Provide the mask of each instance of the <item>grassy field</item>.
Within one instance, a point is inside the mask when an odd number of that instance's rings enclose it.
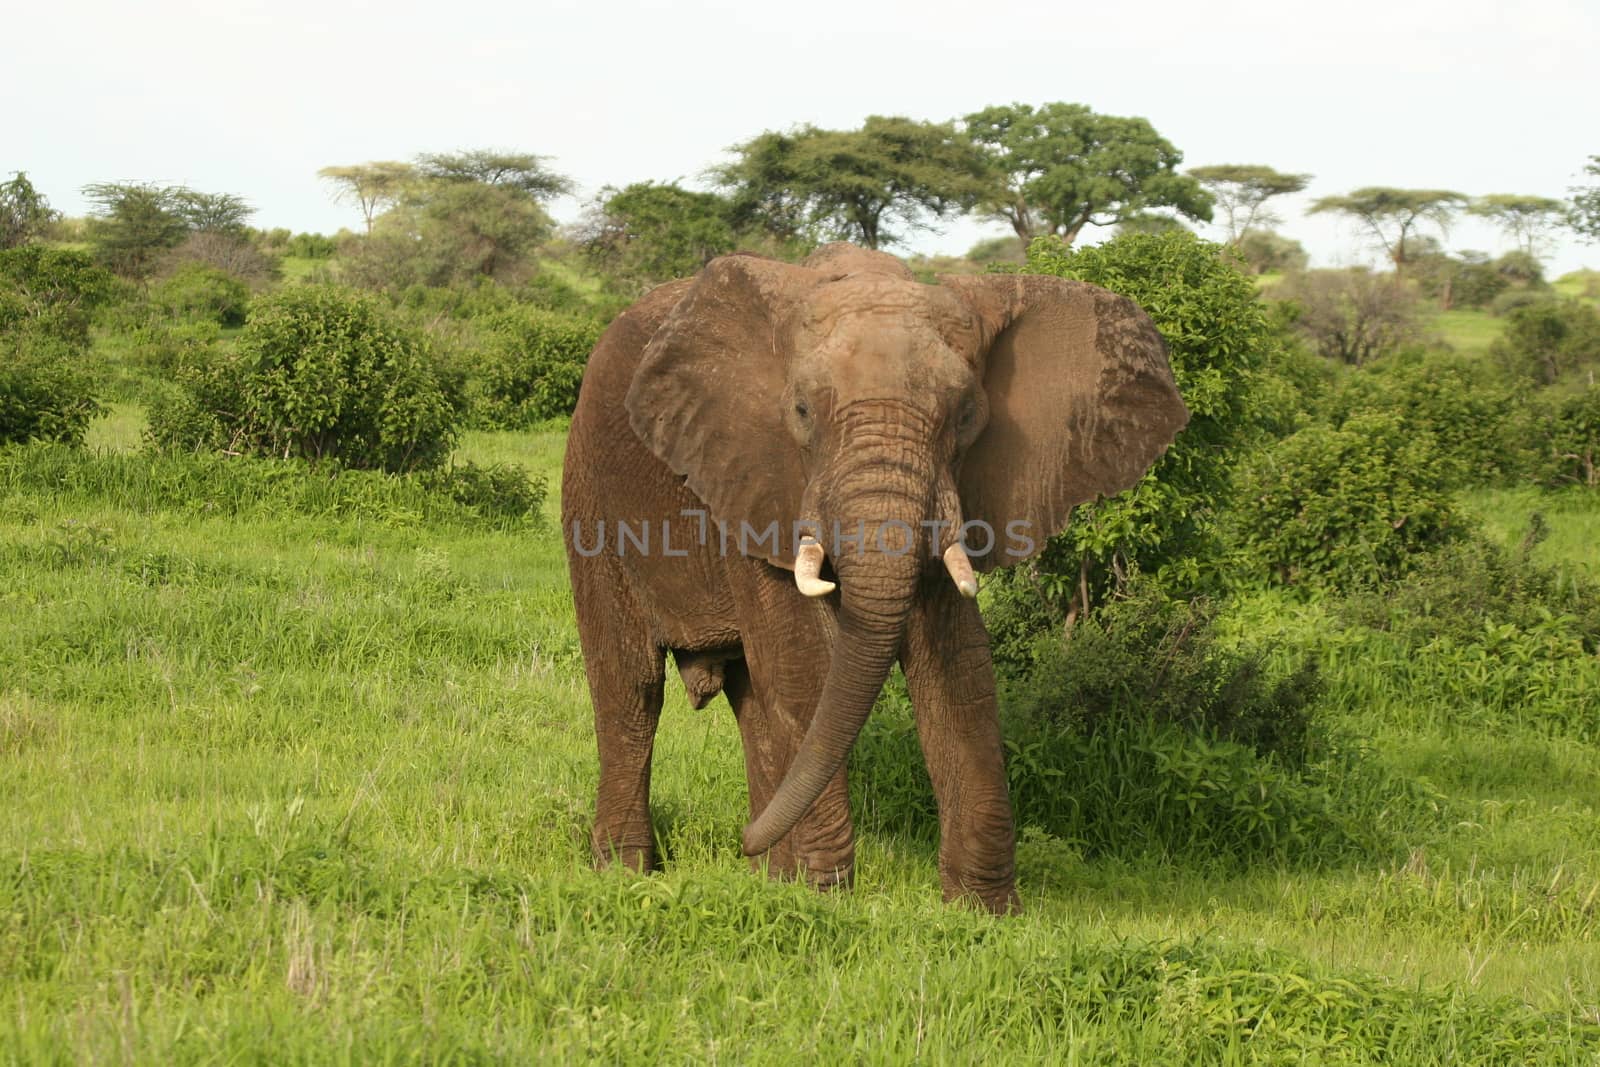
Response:
[[[1027,915],[999,921],[940,904],[927,792],[903,706],[886,700],[852,765],[860,844],[857,888],[827,897],[753,876],[736,848],[746,808],[739,740],[724,702],[695,713],[671,687],[656,754],[655,801],[665,872],[648,878],[591,872],[585,842],[596,763],[552,491],[543,522],[508,525],[395,511],[173,495],[134,456],[141,413],[121,403],[94,429],[90,454],[0,453],[0,1060],[6,1062],[778,1062],[827,1055],[871,1062],[1600,1063],[1600,716],[1521,721],[1369,638],[1343,638],[1324,607],[1264,595],[1240,601],[1229,624],[1324,650],[1329,678],[1320,711],[1339,743],[1297,778],[1269,767],[1244,791],[1164,773],[1151,787],[1167,822],[1261,808],[1262,827],[1291,843],[1233,859],[1153,833],[1137,805],[1113,800],[1119,761],[1146,749],[1085,751],[1078,765],[1048,768],[1112,847],[1025,827],[1018,862]],[[469,435],[463,458],[520,462],[557,480],[564,437],[558,426],[531,433]],[[1551,512],[1554,534],[1539,549],[1556,564],[1591,567],[1600,507]],[[1544,499],[1518,493],[1475,495],[1468,504],[1510,542]],[[1332,853],[1297,849],[1293,821],[1338,826],[1356,845]],[[1595,680],[1580,663],[1564,686]]]

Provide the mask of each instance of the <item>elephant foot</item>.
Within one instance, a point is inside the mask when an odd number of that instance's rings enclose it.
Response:
[[[603,870],[619,866],[641,874],[651,872],[656,867],[653,843],[647,833],[641,842],[636,835],[632,837],[610,833],[602,834],[598,826],[594,832],[592,843],[593,860],[597,869]]]
[[[987,885],[970,881],[958,882],[946,877],[942,896],[946,903],[956,903],[968,905],[1001,916],[1020,915],[1024,908],[1012,881]]]

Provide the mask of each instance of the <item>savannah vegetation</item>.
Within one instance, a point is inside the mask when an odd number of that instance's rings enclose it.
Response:
[[[1315,202],[1360,221],[1391,269],[1309,272],[1275,201],[1311,180],[1257,164],[1182,170],[1182,154],[1145,121],[1049,103],[988,108],[943,125],[881,117],[856,130],[770,130],[741,143],[700,189],[663,181],[602,190],[579,225],[558,227],[548,205],[572,187],[548,159],[526,152],[466,151],[325,168],[328,190],[350,202],[354,230],[332,235],[256,229],[242,195],[135,183],[93,185],[89,219],[64,219],[21,172],[0,186],[0,1061],[792,1061],[797,1054],[883,1061],[1593,1063],[1600,1054],[1600,362],[1600,274],[1543,277],[1540,238],[1559,225],[1595,236],[1600,170],[1566,198],[1365,188]],[[586,844],[596,760],[557,514],[565,422],[598,331],[643,289],[735,249],[793,258],[831,237],[884,245],[960,211],[981,213],[1013,231],[957,259],[911,261],[918,272],[1006,270],[1079,277],[1138,299],[1163,330],[1194,421],[1146,480],[1089,508],[1035,561],[983,587],[1000,683],[1026,915],[999,921],[938,902],[936,817],[903,687],[891,681],[851,760],[859,885],[830,896],[752,876],[737,847],[747,807],[739,740],[722,701],[697,714],[671,685],[654,760],[659,874],[594,873]],[[1465,209],[1500,222],[1508,247],[1498,256],[1448,249],[1439,222]],[[1224,221],[1226,241],[1200,241],[1185,222]],[[1115,226],[1112,241],[1084,244],[1084,226]]]

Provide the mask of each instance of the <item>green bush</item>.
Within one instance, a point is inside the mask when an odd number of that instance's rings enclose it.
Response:
[[[1466,645],[1483,638],[1487,627],[1510,627],[1522,632],[1542,631],[1570,644],[1561,654],[1593,655],[1600,651],[1600,586],[1589,580],[1571,577],[1532,562],[1529,552],[1547,532],[1542,516],[1536,512],[1520,551],[1509,551],[1481,538],[1466,538],[1421,560],[1404,580],[1353,595],[1338,604],[1339,615],[1347,621],[1400,636],[1408,648],[1419,649],[1440,638]]]
[[[77,445],[83,442],[90,420],[103,410],[94,396],[94,382],[74,347],[60,338],[38,333],[13,332],[9,335],[0,334],[0,445],[42,440]]]
[[[1490,302],[1488,309],[1494,316],[1504,316],[1517,309],[1554,300],[1557,296],[1548,288],[1513,288],[1501,293]]]
[[[1242,474],[1237,503],[1231,517],[1238,542],[1254,573],[1273,583],[1350,590],[1397,577],[1411,568],[1422,553],[1456,539],[1464,528],[1450,493],[1458,473],[1430,433],[1413,431],[1393,413],[1368,411],[1350,417],[1338,428],[1313,424],[1254,456]]]
[[[1539,302],[1514,309],[1507,315],[1504,333],[1491,344],[1490,353],[1512,376],[1546,386],[1576,379],[1600,366],[1600,311],[1579,300],[1553,300]]]
[[[1600,487],[1600,386],[1591,383],[1587,388],[1566,398],[1555,411],[1551,428],[1552,466],[1547,479],[1554,484],[1580,484],[1592,489]]]
[[[542,419],[569,414],[575,406],[584,367],[602,329],[597,321],[523,306],[492,317],[480,328],[485,341],[476,379],[472,384],[475,419],[480,426],[503,429],[521,428]]]
[[[1538,418],[1528,404],[1527,390],[1505,383],[1479,360],[1454,356],[1407,353],[1345,375],[1317,406],[1336,429],[1362,413],[1383,412],[1396,417],[1408,434],[1431,435],[1455,486],[1499,484],[1526,477],[1537,466]]]
[[[0,337],[21,332],[58,338],[79,349],[88,345],[88,332],[92,311],[111,300],[117,290],[115,280],[85,253],[33,244],[0,250]]]
[[[334,238],[316,233],[298,233],[287,239],[284,245],[285,254],[295,257],[317,260],[331,259],[338,247]]]
[[[400,472],[438,467],[448,456],[456,439],[461,408],[459,382],[437,362],[425,333],[402,322],[375,297],[329,286],[300,286],[258,299],[234,353],[199,352],[178,370],[173,389],[152,407],[148,440],[159,449],[219,448],[268,455],[333,461],[342,467]]]
[[[1064,727],[1090,734],[1111,724],[1148,719],[1159,724],[1176,724],[1195,734],[1224,738],[1298,765],[1306,759],[1311,705],[1318,692],[1317,670],[1309,658],[1288,673],[1273,677],[1266,668],[1267,650],[1241,651],[1221,643],[1215,629],[1216,608],[1209,600],[1172,600],[1147,579],[1132,581],[1127,596],[1110,601],[1092,616],[1076,624],[1064,640],[1060,633],[1040,634],[1027,649],[1002,648],[996,659],[1003,678],[1004,704],[1019,722]]]
[[[246,283],[222,270],[197,262],[187,262],[151,289],[150,302],[167,316],[184,321],[213,322],[224,327],[237,327],[244,324],[250,301],[250,289]]]
[[[255,413],[249,394],[249,368],[238,352],[205,344],[185,345],[172,353],[172,362],[167,366],[168,381],[159,385],[149,403],[143,439],[156,452],[184,452],[269,453],[275,451],[276,439],[264,429]]]

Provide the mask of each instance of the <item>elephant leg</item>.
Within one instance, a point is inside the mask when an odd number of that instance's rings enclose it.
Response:
[[[755,692],[746,662],[742,659],[726,664],[723,690],[732,708],[741,733],[747,776],[751,817],[759,814],[770,800],[781,778],[782,770],[772,755],[775,726]],[[764,868],[774,877],[787,877],[797,875],[800,868],[793,852],[792,835],[783,839],[765,855],[750,858],[751,867],[758,871]]]
[[[649,796],[653,743],[663,702],[664,652],[653,639],[649,625],[618,577],[597,566],[573,568],[574,596],[593,710],[599,760],[599,776],[592,844],[596,865],[604,867],[617,863],[642,873],[655,865]]]
[[[739,609],[745,656],[736,672],[730,662],[724,687],[738,719],[745,752],[752,818],[764,810],[789,768],[817,706],[831,660],[829,640],[819,606],[797,593],[790,574],[759,564],[736,567],[731,579]],[[773,877],[803,877],[811,884],[823,889],[849,884],[853,878],[854,840],[850,816],[847,772],[842,768],[826,787],[814,806],[766,856],[757,858]]]
[[[1008,793],[988,637],[975,602],[961,596],[947,576],[927,578],[910,620],[901,660],[915,712],[920,742],[937,800],[941,834],[939,858],[944,899],[975,898],[994,913],[1016,913],[1022,909],[1015,887],[1015,835]]]

